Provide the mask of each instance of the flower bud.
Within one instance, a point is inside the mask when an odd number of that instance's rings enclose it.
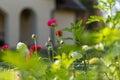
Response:
[[[47,48],[49,46],[48,42],[46,42],[45,45]]]
[[[52,42],[51,38],[49,36],[48,41],[48,42]]]
[[[73,52],[71,55],[72,59],[73,58],[79,59],[83,57],[82,56],[81,54],[77,52]]]
[[[48,46],[48,50],[50,51],[54,48],[52,46]]]
[[[86,50],[92,49],[87,45],[83,45],[82,48],[82,50],[88,51]]]
[[[95,45],[95,49],[100,50],[104,50],[104,47],[102,43],[98,43],[100,44]]]
[[[62,40],[61,39],[60,44],[63,44],[65,42]]]
[[[56,33],[56,37],[57,36],[61,37],[62,35],[62,30],[58,30]]]
[[[82,64],[88,64],[88,60],[84,60],[83,59]]]
[[[114,62],[118,65],[119,65],[119,62]]]
[[[96,58],[93,58],[89,60],[89,64],[95,64],[99,62],[100,60],[101,59],[94,57]]]
[[[32,39],[36,39],[37,36],[34,34],[32,34]]]

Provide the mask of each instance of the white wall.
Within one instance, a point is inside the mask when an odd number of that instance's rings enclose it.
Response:
[[[37,28],[36,31],[37,29],[38,43],[41,44],[43,47],[49,35],[49,28],[47,26],[47,20],[51,18],[50,16],[51,14],[51,10],[54,9],[55,5],[54,4],[54,0],[0,0],[0,9],[2,9],[7,13],[6,26],[5,30],[6,32],[6,38],[5,38],[7,43],[11,46],[9,47],[15,47],[17,43],[19,40],[19,31],[20,23],[19,25],[20,21],[20,14],[23,9],[28,8],[32,9],[36,14],[37,18],[37,23],[36,21],[37,25],[36,23]],[[31,37],[30,35],[29,37]]]
[[[62,29],[66,27],[70,27],[71,25],[69,24],[74,23],[75,23],[76,15],[74,11],[68,11],[58,10],[60,11],[56,11],[55,14],[55,18],[57,19],[58,23],[58,29]],[[65,38],[69,37],[73,37],[73,35],[71,33],[67,32],[63,32],[63,37]],[[74,44],[74,41],[72,40],[68,40],[64,43],[70,44]]]

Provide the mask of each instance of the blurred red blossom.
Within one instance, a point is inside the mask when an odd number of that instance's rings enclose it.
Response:
[[[9,46],[8,45],[4,45],[0,48],[3,50],[5,50],[9,48]]]
[[[48,26],[52,27],[52,26],[57,24],[57,20],[55,19],[50,19],[52,20],[48,20]]]
[[[56,36],[62,36],[62,30],[57,30],[56,32]]]
[[[41,45],[35,45],[37,46],[34,45],[32,46],[30,46],[30,51],[34,51],[33,52],[36,50],[39,51],[43,48],[42,47]]]
[[[26,60],[29,60],[31,58],[35,51],[39,51],[43,48],[42,47],[41,45],[35,45],[37,46],[34,45],[32,46],[30,46],[29,50],[30,50],[28,54],[26,56]]]

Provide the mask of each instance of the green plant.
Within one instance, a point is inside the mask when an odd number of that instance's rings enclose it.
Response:
[[[54,48],[53,42],[51,38],[49,38],[46,44],[46,47],[48,51],[48,58],[43,57],[42,56],[37,54],[43,54],[37,50],[41,50],[41,46],[38,46],[36,40],[36,35],[32,35],[32,39],[33,39],[35,44],[32,48],[28,49],[27,45],[21,42],[18,43],[17,48],[15,51],[9,50],[8,46],[4,46],[2,50],[1,48],[0,54],[1,56],[0,71],[0,79],[3,80],[55,80],[120,80],[120,34],[120,28],[119,30],[120,24],[119,22],[120,18],[120,14],[119,12],[114,15],[112,13],[113,8],[115,4],[115,0],[100,0],[100,4],[95,6],[95,8],[98,8],[111,13],[105,18],[102,16],[98,16],[94,15],[89,18],[86,24],[88,24],[94,22],[103,22],[105,25],[101,28],[97,30],[93,31],[87,31],[82,25],[82,20],[75,24],[73,23],[72,22],[71,27],[62,29],[71,33],[72,33],[72,37],[64,38],[61,30],[57,30],[57,21],[54,19],[48,21],[48,26],[54,30],[56,32],[57,44],[56,51]],[[70,45],[63,42],[66,40],[74,40],[75,44],[74,45]],[[7,78],[6,75],[10,75]]]

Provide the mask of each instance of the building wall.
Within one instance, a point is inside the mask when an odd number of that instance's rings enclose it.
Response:
[[[1,25],[5,25],[4,28],[5,41],[9,46],[14,48],[19,41],[22,41],[29,44],[29,45],[33,44],[31,43],[33,40],[31,38],[32,33],[35,33],[37,36],[37,43],[45,47],[44,45],[50,35],[50,27],[47,26],[47,21],[52,18],[56,18],[58,22],[58,29],[63,29],[65,27],[70,27],[70,23],[73,22],[73,24],[76,20],[76,15],[74,11],[58,10],[57,10],[54,12],[56,6],[55,5],[55,0],[16,0],[0,0],[0,10],[2,10],[5,15],[5,19],[4,23],[6,24],[0,24]],[[32,19],[32,17],[31,16],[28,22],[26,22],[24,17],[20,15],[22,15],[24,10],[30,10],[34,18],[34,22]],[[63,37],[70,37],[73,35],[67,32],[63,32]],[[65,43],[72,44],[75,42],[70,40]],[[0,31],[1,29],[3,32],[3,28],[0,27]],[[0,21],[2,20],[3,21],[2,17],[0,20]],[[26,16],[28,16],[27,14]],[[27,23],[29,24],[26,24]]]
[[[22,11],[23,10],[27,8],[30,9],[34,10],[32,11],[35,12],[35,15],[37,18],[35,22],[36,22],[36,33],[38,37],[38,43],[42,45],[43,46],[49,35],[49,27],[48,29],[46,22],[47,24],[47,20],[51,18],[51,12],[55,7],[54,0],[16,0],[18,1],[14,0],[0,0],[0,9],[2,9],[7,15],[6,14],[5,25],[5,42],[9,45],[11,46],[9,47],[15,47],[18,41],[19,41],[20,33],[20,15]],[[27,36],[30,37],[32,36]]]
[[[74,23],[76,20],[76,13],[73,11],[57,10],[59,11],[56,11],[54,17],[55,15],[55,17],[58,21],[58,27],[57,28],[61,30],[66,27],[71,27],[70,23]],[[64,38],[70,37],[74,37],[73,36],[70,32],[65,32],[64,30],[63,35]],[[68,44],[72,44],[75,42],[72,40],[68,40],[64,42]]]

